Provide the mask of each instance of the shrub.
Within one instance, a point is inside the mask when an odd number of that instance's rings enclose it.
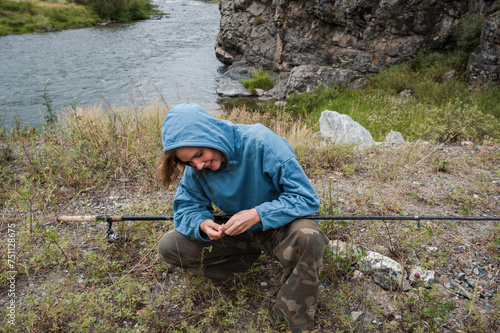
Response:
[[[130,19],[135,20],[137,20],[144,19],[148,17],[148,11],[147,13],[148,4],[146,0],[131,0],[128,7],[128,11],[130,16]]]
[[[16,12],[21,10],[21,7],[24,2],[18,2],[6,0],[2,0],[4,1],[0,1],[0,9],[7,11]]]
[[[243,85],[253,93],[255,93],[255,90],[258,89],[268,90],[272,89],[274,85],[273,81],[263,69],[260,69],[252,75],[252,79],[246,80],[242,82]]]
[[[451,33],[455,40],[457,49],[462,50],[468,52],[472,52],[476,49],[480,42],[481,28],[483,20],[479,14],[467,13],[462,16],[459,22],[452,28]]]
[[[339,90],[342,88],[338,87],[335,87],[327,89],[320,83],[312,93],[292,94],[287,100],[287,106],[291,112],[297,115],[308,115],[312,113],[317,109],[321,107],[332,100],[337,99],[340,95]]]
[[[113,1],[103,0],[88,0],[89,4],[99,16],[114,20],[124,19],[126,20],[130,19],[135,20],[147,18],[149,14],[155,12],[155,6],[152,5],[150,0],[117,0]]]

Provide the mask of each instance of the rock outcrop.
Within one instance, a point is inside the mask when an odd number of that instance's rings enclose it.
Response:
[[[359,84],[363,75],[377,72],[382,68],[404,61],[423,49],[446,49],[454,44],[452,29],[466,13],[475,13],[485,18],[480,46],[471,59],[468,70],[469,81],[498,80],[499,62],[499,38],[498,19],[499,0],[449,0],[445,1],[431,0],[300,0],[220,0],[221,23],[215,49],[218,59],[227,64],[242,61],[283,73],[290,73],[283,87],[285,96],[292,92],[306,91],[320,83],[327,85],[340,81],[352,86]],[[300,77],[313,77],[289,83],[297,72],[302,72]],[[317,72],[324,73],[316,79]]]
[[[484,84],[489,81],[498,82],[500,81],[500,12],[497,12],[496,14],[486,18],[483,24],[479,48],[475,52],[470,55],[467,68],[467,78],[469,85]]]

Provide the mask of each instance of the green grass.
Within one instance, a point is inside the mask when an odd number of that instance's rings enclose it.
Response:
[[[157,10],[157,7],[148,0],[107,1],[95,0],[78,0],[71,2],[65,0],[57,1],[39,1],[31,2],[26,0],[22,1],[0,0],[0,36],[4,35],[35,32],[40,32],[94,26],[99,23],[104,22],[108,19],[115,20],[138,20],[145,19],[150,15],[162,13]]]
[[[500,261],[500,223],[495,223],[495,228],[492,233],[490,242],[487,244],[487,248],[493,253],[496,260]]]
[[[382,141],[390,131],[399,131],[407,141],[423,140],[450,141],[464,140],[481,141],[485,139],[500,140],[500,87],[492,83],[480,88],[468,88],[463,75],[467,57],[465,53],[458,51],[450,54],[431,53],[427,54],[421,53],[409,62],[386,69],[371,77],[366,85],[359,89],[350,89],[340,85],[328,88],[319,85],[314,92],[291,96],[287,101],[287,109],[296,115],[306,117],[311,125],[318,127],[317,122],[322,111],[329,110],[348,115],[367,129],[377,141]],[[443,75],[453,70],[456,75],[449,81],[443,81]],[[399,94],[406,90],[411,90],[412,96],[404,97]]]
[[[50,7],[38,5],[28,1],[20,1],[0,0],[0,35],[6,35],[16,33],[25,33],[47,31],[58,29],[79,28],[93,26],[102,21],[104,21],[89,9],[81,5],[61,6]]]

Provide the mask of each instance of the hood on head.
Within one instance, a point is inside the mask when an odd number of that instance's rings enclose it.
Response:
[[[177,105],[168,112],[163,122],[161,131],[163,148],[164,152],[175,148],[192,146],[193,147],[209,147],[220,151],[225,154],[228,161],[233,159],[235,142],[234,133],[236,126],[232,123],[228,121],[216,118],[197,104],[189,103]]]

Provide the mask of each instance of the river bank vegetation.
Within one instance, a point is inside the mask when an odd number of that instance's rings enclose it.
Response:
[[[480,141],[486,137],[496,140],[500,139],[500,89],[498,84],[492,83],[483,86],[469,87],[465,80],[465,71],[469,53],[459,49],[452,52],[442,53],[436,52],[419,54],[409,61],[383,70],[378,74],[367,77],[367,82],[359,88],[353,89],[340,85],[330,87],[318,86],[314,92],[309,93],[293,94],[287,98],[285,109],[292,114],[305,120],[312,129],[319,130],[319,119],[322,111],[331,110],[348,115],[369,130],[376,141],[384,141],[386,135],[391,131],[399,131],[406,140],[454,141],[468,139]],[[243,106],[264,112],[268,108],[268,104],[250,101],[241,97],[226,101],[227,106]],[[252,85],[252,89],[258,88],[265,89],[260,83],[264,78],[261,70],[259,80],[244,81],[247,86]]]
[[[73,1],[61,0],[48,0],[44,1],[34,0],[24,0],[18,1],[4,0],[0,0],[0,36],[18,33],[42,32],[93,26],[107,21],[118,20],[135,20],[146,19],[150,15],[159,13],[149,0],[127,0],[113,1],[91,0],[77,0]]]
[[[95,332],[125,331],[144,332],[284,332],[284,323],[273,320],[270,311],[281,283],[281,267],[264,254],[251,271],[242,274],[234,285],[219,285],[161,262],[156,253],[158,239],[173,226],[171,222],[154,221],[113,223],[113,229],[131,241],[118,245],[104,239],[108,227],[106,223],[57,223],[56,217],[62,215],[171,215],[175,188],[165,192],[154,175],[156,160],[161,153],[160,127],[169,106],[164,103],[79,107],[76,100],[68,109],[55,114],[51,104],[49,87],[45,90],[46,124],[35,127],[15,122],[10,130],[0,130],[0,316],[0,332],[45,332],[50,331]],[[289,140],[321,200],[320,214],[345,215],[422,215],[500,216],[500,151],[498,117],[498,87],[468,90],[459,77],[445,82],[442,77],[415,71],[417,65],[407,65],[381,72],[359,91],[338,87],[323,89],[290,101],[285,108],[274,108],[259,112],[237,107],[220,116],[238,123],[262,123]],[[409,291],[387,291],[375,282],[372,274],[358,271],[359,257],[329,250],[325,253],[316,326],[318,332],[497,332],[500,328],[500,225],[493,223],[427,221],[419,227],[412,221],[322,221],[321,226],[331,240],[339,239],[385,255],[399,262],[407,274],[416,267],[434,270],[437,276],[433,286],[413,282]],[[380,139],[390,130],[399,130],[409,143],[399,146],[380,145],[361,149],[346,145],[326,145],[317,138],[315,118],[325,104],[332,110],[349,114]],[[468,297],[441,287],[458,276],[475,277],[476,287],[468,289]],[[447,60],[432,54],[423,67],[432,67]],[[410,98],[399,94],[406,88],[414,91]],[[484,270],[485,276],[475,275],[473,267]]]

